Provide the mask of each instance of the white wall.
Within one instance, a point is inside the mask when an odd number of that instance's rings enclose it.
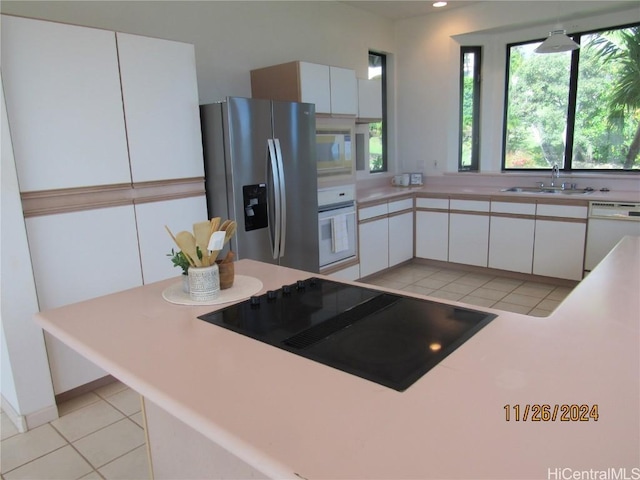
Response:
[[[428,176],[457,171],[458,145],[459,86],[459,45],[483,45],[483,76],[481,110],[481,148],[480,169],[485,172],[499,172],[501,167],[502,138],[506,53],[506,43],[545,38],[559,21],[568,33],[624,24],[640,20],[640,6],[635,2],[590,1],[584,2],[508,2],[482,2],[437,14],[396,22],[397,141],[401,168],[405,170],[423,170]]]
[[[42,330],[34,323],[33,314],[39,311],[27,242],[26,232],[4,100],[4,94],[0,88],[2,119],[1,143],[0,258],[0,318],[2,323],[0,331],[2,353],[1,358],[1,392],[5,409],[10,410],[12,418],[20,429],[32,428],[57,418],[57,414]]]
[[[195,45],[199,98],[201,104],[216,102],[228,96],[251,96],[250,70],[276,64],[297,60],[355,69],[358,77],[367,79],[368,51],[374,50],[388,54],[388,85],[394,89],[394,33],[392,21],[336,1],[117,1],[4,1],[0,2],[0,11],[4,13],[94,27],[191,43]],[[391,121],[388,126],[388,151],[390,171],[396,170],[395,124]],[[395,107],[394,97],[390,96],[388,103],[389,112],[393,119]]]
[[[560,21],[569,32],[640,21],[640,8],[636,2],[604,1],[480,1],[465,7],[395,22],[350,6],[332,1],[199,1],[56,2],[3,1],[0,5],[1,12],[189,42],[195,44],[200,103],[210,103],[231,95],[250,96],[250,69],[295,60],[300,60],[353,68],[361,78],[366,76],[368,49],[390,52],[389,139],[390,166],[392,171],[423,171],[430,175],[457,171],[458,139],[458,76],[460,44],[483,44],[483,69],[481,151],[481,171],[498,172],[500,167],[506,43],[543,38]]]
[[[13,14],[187,42],[195,44],[200,103],[210,103],[231,95],[250,96],[250,69],[296,60],[301,60],[356,69],[358,76],[366,79],[368,62],[368,49],[393,52],[393,30],[391,21],[338,2],[320,1],[142,1],[110,2],[101,1],[79,2],[58,1],[54,2],[3,1],[0,6],[2,13]]]

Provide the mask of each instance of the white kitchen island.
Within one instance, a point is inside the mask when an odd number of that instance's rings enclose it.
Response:
[[[594,472],[592,478],[604,478],[596,472],[624,472],[630,479],[640,471],[640,238],[626,237],[550,316],[543,318],[490,310],[499,316],[402,393],[196,319],[198,315],[223,307],[173,305],[162,299],[162,291],[179,280],[168,280],[37,314],[39,325],[144,396],[149,444],[155,478],[237,478],[376,479],[437,478],[492,479],[573,478],[574,472]],[[303,272],[245,260],[236,263],[237,273],[262,279],[264,292],[312,275]],[[567,421],[547,419],[532,421],[534,405],[545,405],[580,405],[597,406],[597,421],[589,414],[583,422],[569,412]],[[516,405],[520,410],[520,421],[515,420]]]

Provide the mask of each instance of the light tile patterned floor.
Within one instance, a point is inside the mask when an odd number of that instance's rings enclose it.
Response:
[[[120,382],[115,382],[59,405],[60,418],[21,435],[2,411],[1,426],[0,468],[1,480],[28,479],[32,480],[113,479],[140,480],[149,478],[149,474],[139,395]],[[530,282],[486,274],[434,267],[412,262],[389,270],[368,279],[366,283],[467,303],[480,307],[488,307],[537,316],[547,316],[571,292],[571,288],[551,284]]]
[[[549,315],[571,291],[572,288],[560,285],[534,282],[482,273],[470,273],[463,270],[459,270],[429,266],[416,262],[409,262],[366,279],[364,283],[427,295],[433,297],[467,303],[479,307],[485,307],[542,317]]]
[[[140,396],[121,382],[115,382],[59,405],[59,419],[21,434],[2,411],[0,458],[1,480],[27,479],[34,480],[110,479],[145,480],[150,478],[142,420]]]

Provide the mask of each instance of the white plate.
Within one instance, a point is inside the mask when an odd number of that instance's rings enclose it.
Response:
[[[262,282],[258,279],[253,277],[240,275],[235,275],[233,286],[228,289],[220,290],[220,294],[216,299],[209,301],[197,301],[191,300],[189,293],[185,293],[182,288],[182,281],[171,286],[165,289],[162,293],[163,298],[170,303],[182,305],[213,305],[231,302],[245,299],[258,292],[263,288]]]

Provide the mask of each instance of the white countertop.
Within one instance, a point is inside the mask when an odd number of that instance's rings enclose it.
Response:
[[[480,196],[490,198],[494,200],[502,200],[506,199],[527,201],[534,200],[543,200],[551,203],[575,201],[581,201],[586,203],[590,201],[621,202],[640,202],[640,191],[630,191],[614,190],[607,192],[596,190],[590,193],[578,195],[572,194],[528,193],[510,192],[501,191],[509,187],[493,186],[481,186],[477,187],[467,186],[437,185],[421,185],[423,186],[403,187],[388,186],[358,189],[357,194],[357,200],[359,204],[382,201],[404,196],[418,196],[432,194],[442,196]]]
[[[173,306],[162,299],[161,292],[178,279],[164,281],[37,314],[35,319],[46,330],[178,418],[269,476],[313,479],[488,478],[547,478],[552,469],[595,470],[626,467],[628,476],[640,463],[640,238],[626,237],[549,317],[541,318],[494,310],[499,316],[404,392],[398,392],[199,320],[195,317],[220,307]],[[599,421],[506,421],[504,405],[581,404],[598,405]],[[244,259],[236,264],[236,273],[261,278],[266,291],[311,275]]]

